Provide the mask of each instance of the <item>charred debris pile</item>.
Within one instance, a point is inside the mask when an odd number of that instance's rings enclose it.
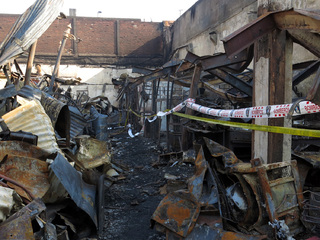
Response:
[[[99,212],[99,198],[103,197],[103,193],[99,191],[99,184],[101,185],[108,174],[112,175],[114,165],[111,161],[111,148],[98,123],[100,114],[91,102],[88,109],[76,104],[68,97],[61,101],[36,87],[28,85],[21,88],[13,84],[15,80],[13,73],[8,80],[3,78],[7,85],[1,89],[1,123],[0,140],[1,211],[0,239],[77,239],[90,236],[97,236]]]
[[[271,29],[286,28],[291,15],[300,15],[304,28],[312,20],[310,26],[319,28],[319,14],[314,12],[290,10],[268,14],[226,38],[226,53],[200,57],[188,51],[184,60],[173,60],[156,70],[144,70],[142,76],[134,79],[127,76],[112,81],[118,89],[119,112],[125,113],[122,123],[132,138],[141,134],[157,140],[160,146],[164,138],[166,152],[159,159],[174,156],[189,160],[194,166],[194,173],[181,188],[170,191],[162,189],[166,194],[150,217],[152,227],[164,233],[167,239],[293,239],[320,236],[319,135],[318,125],[319,103],[318,95],[320,71],[316,74],[315,83],[306,99],[300,99],[292,104],[252,107],[253,97],[253,71],[248,68],[254,56],[253,43]],[[60,60],[65,40],[71,37],[69,27],[65,32],[53,74],[32,79],[31,75],[32,51],[35,42],[47,28],[42,25],[44,15],[48,26],[56,17],[62,1],[57,0],[48,8],[44,8],[49,1],[38,0],[16,23],[1,46],[0,128],[0,239],[79,239],[100,236],[104,222],[104,188],[121,177],[122,167],[112,160],[112,149],[109,142],[110,126],[116,127],[119,121],[107,97],[72,96],[70,91],[61,91],[58,83],[79,84],[77,80],[69,82],[58,77]],[[289,161],[265,163],[259,158],[252,159],[251,148],[251,129],[261,131],[262,127],[251,123],[254,118],[278,118],[286,115],[294,118],[292,129],[276,129],[282,134],[292,135],[292,150]],[[293,85],[297,85],[319,68],[319,60],[305,65],[306,67],[293,80]],[[15,58],[30,48],[30,57],[25,77]],[[309,38],[298,38],[296,31],[289,33],[292,38],[305,46]],[[304,129],[306,137],[298,131],[301,124],[314,130]],[[179,95],[175,90],[175,84],[181,89],[188,88]],[[161,119],[167,120],[163,136]],[[160,95],[162,84],[165,83],[165,95]],[[163,112],[161,101],[170,110]],[[15,63],[16,73],[11,70],[11,62]],[[167,180],[176,180],[167,174]]]

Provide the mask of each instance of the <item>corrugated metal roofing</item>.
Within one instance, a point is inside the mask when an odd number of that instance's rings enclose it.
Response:
[[[41,105],[36,99],[32,101],[28,102],[4,115],[2,117],[7,125],[11,131],[17,131],[21,130],[23,131],[32,133],[38,136],[38,146],[46,150],[51,153],[58,152],[62,151],[59,148],[55,138],[55,133],[50,119]]]
[[[72,106],[67,106],[69,107],[70,115],[70,138],[72,139],[76,136],[80,134],[82,134],[83,130],[87,125],[87,121],[86,120],[81,113],[77,108]]]
[[[37,0],[34,4],[25,11],[17,20],[4,40],[0,46],[1,51],[0,58],[0,65],[4,65],[10,60],[15,58],[19,55],[28,50],[31,45],[47,30],[52,23],[58,16],[61,8],[65,0]]]

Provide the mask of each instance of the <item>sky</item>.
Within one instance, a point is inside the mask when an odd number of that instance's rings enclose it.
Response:
[[[76,9],[77,16],[114,18],[137,18],[146,21],[160,22],[164,20],[175,20],[192,6],[198,0],[111,0],[91,0],[87,1],[77,0],[65,0],[63,8],[61,11],[68,16],[70,8]],[[12,0],[10,3],[2,4],[0,8],[0,13],[17,14],[21,14],[36,1],[34,0]]]

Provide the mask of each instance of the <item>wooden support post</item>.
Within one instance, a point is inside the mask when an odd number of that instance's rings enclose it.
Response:
[[[261,38],[255,43],[254,54],[254,69],[253,106],[263,106],[290,103],[292,102],[292,48],[293,44],[291,39],[287,35],[286,31],[276,29]],[[291,135],[286,135],[253,131],[252,158],[260,158],[264,163],[268,163],[284,161],[291,161]],[[283,126],[287,127],[291,126],[291,120],[287,119],[256,119],[254,123],[260,125]],[[258,14],[261,15],[267,11],[280,10],[273,7],[280,7],[273,2],[267,2],[263,0],[258,0]]]
[[[26,69],[25,80],[24,85],[30,85],[30,81],[32,68],[35,54],[36,47],[37,43],[37,39],[31,46],[29,52],[28,60]]]
[[[190,88],[189,94],[189,98],[196,98],[198,90],[198,86],[200,79],[201,72],[202,70],[202,66],[200,65],[196,65],[194,71]],[[184,151],[188,150],[191,145],[192,145],[192,141],[190,141],[190,138],[189,133],[186,127],[183,127],[182,134],[182,150]],[[192,109],[186,108],[185,114],[192,115],[194,111]]]
[[[291,39],[287,37],[286,31],[281,31],[276,29],[271,34],[271,47],[269,83],[269,105],[286,104],[292,103],[292,54],[293,44]],[[268,148],[269,150],[268,163],[284,161],[291,161],[291,135],[268,133]],[[269,125],[274,126],[278,126],[291,127],[291,119],[283,118],[269,119]]]
[[[261,38],[255,43],[254,50],[254,74],[253,97],[253,106],[264,106],[268,105],[269,101],[269,82],[268,84],[269,76],[269,59],[270,57],[268,49],[269,43],[269,37],[268,35]],[[253,131],[252,152],[252,159],[259,158],[262,162],[266,163],[268,159],[268,150],[266,146],[268,145],[268,132]],[[268,125],[268,119],[255,119],[253,123],[260,125]]]

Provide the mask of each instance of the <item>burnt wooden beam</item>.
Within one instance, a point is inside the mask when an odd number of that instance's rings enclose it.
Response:
[[[199,64],[195,66],[189,93],[189,98],[196,98],[198,90],[198,85],[199,83],[202,70],[202,66]],[[183,127],[182,134],[182,150],[184,151],[188,150],[191,145],[192,145],[192,141],[189,140],[193,138],[190,138],[189,133],[186,127]],[[194,111],[192,109],[188,108],[186,108],[185,114],[192,115]]]

